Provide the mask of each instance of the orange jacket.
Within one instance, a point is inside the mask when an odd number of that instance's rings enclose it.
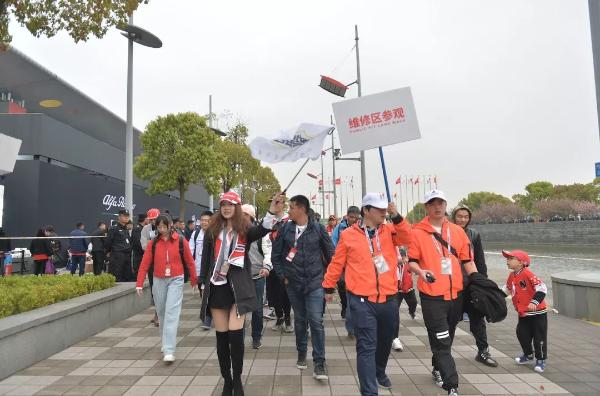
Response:
[[[376,232],[378,233],[381,247],[381,252],[390,269],[386,272],[378,275],[373,261],[365,231],[358,222],[340,234],[340,238],[333,258],[328,267],[322,285],[328,292],[332,291],[341,275],[345,270],[345,281],[347,290],[355,295],[368,297],[370,302],[385,302],[388,296],[396,295],[398,291],[398,258],[396,246],[409,245],[411,238],[411,228],[407,221],[399,216],[392,220],[401,222],[380,225]],[[375,255],[379,254],[376,239],[372,238]]]
[[[409,262],[418,263],[421,269],[432,271],[436,280],[434,283],[428,283],[419,277],[417,285],[420,292],[435,297],[441,297],[445,300],[452,300],[457,298],[459,292],[463,290],[463,279],[462,264],[472,261],[470,242],[464,230],[459,226],[444,220],[441,235],[447,243],[449,231],[451,245],[456,251],[458,257],[452,254],[438,242],[434,239],[433,235],[437,231],[429,224],[429,218],[425,217],[421,222],[413,225],[412,234],[412,242],[408,248]],[[452,264],[451,275],[441,275],[442,254],[446,257],[450,257]]]

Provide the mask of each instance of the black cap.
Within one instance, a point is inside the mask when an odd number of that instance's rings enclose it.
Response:
[[[125,210],[126,209],[121,209],[120,211],[119,209],[118,215],[124,215],[129,216],[129,211]]]
[[[146,214],[138,214],[138,223],[144,222],[146,220],[147,216]]]

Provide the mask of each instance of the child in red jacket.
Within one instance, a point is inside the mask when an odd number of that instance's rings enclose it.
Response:
[[[506,286],[512,297],[513,304],[519,316],[516,333],[524,354],[514,359],[519,364],[527,364],[533,360],[533,350],[535,350],[535,357],[536,361],[534,370],[539,373],[544,372],[547,355],[547,308],[544,299],[547,293],[547,287],[528,267],[531,261],[527,253],[520,250],[502,251],[503,256],[507,259],[507,266],[512,271],[508,278]]]

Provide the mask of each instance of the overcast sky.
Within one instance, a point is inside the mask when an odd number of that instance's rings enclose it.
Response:
[[[587,0],[421,1],[357,1],[341,0],[289,2],[275,1],[220,1],[216,2],[152,0],[135,12],[134,23],[158,35],[164,44],[162,49],[134,48],[134,125],[141,130],[155,116],[184,111],[208,112],[208,94],[213,94],[214,112],[221,113],[227,109],[247,123],[251,136],[269,135],[300,122],[329,123],[332,102],[340,100],[317,87],[321,73],[350,84],[355,78],[354,23],[359,25],[363,95],[406,86],[411,86],[423,139],[384,148],[391,186],[399,175],[438,175],[439,187],[446,191],[451,205],[471,191],[492,191],[510,196],[532,181],[547,180],[556,183],[590,182],[594,176],[594,162],[600,161],[600,154]],[[13,23],[14,46],[124,119],[126,107],[126,40],[113,30],[102,40],[93,39],[76,45],[65,33],[51,39],[32,37],[29,32]],[[367,190],[384,191],[377,149],[367,152]],[[349,180],[354,175],[356,203],[360,194],[359,163],[352,161],[337,162],[337,175]],[[288,193],[316,193],[316,181],[302,173]],[[273,167],[282,185],[286,185],[302,162]],[[320,163],[308,163],[306,171],[320,173]],[[331,157],[326,158],[325,174],[331,175]],[[357,95],[355,85],[348,90],[348,99]]]

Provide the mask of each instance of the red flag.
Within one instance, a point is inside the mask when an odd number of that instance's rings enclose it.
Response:
[[[341,178],[336,178],[335,180],[335,184],[337,185],[341,185],[342,182]]]
[[[318,182],[319,187],[323,187],[323,179],[320,179]]]
[[[398,177],[395,182],[395,184],[401,184],[401,177]]]
[[[328,201],[329,198],[329,194],[326,194],[325,197]]]
[[[419,184],[419,178],[418,176],[414,182],[414,184]]]
[[[311,197],[311,201],[312,199],[313,201],[317,199],[317,197],[318,196],[314,195]]]

